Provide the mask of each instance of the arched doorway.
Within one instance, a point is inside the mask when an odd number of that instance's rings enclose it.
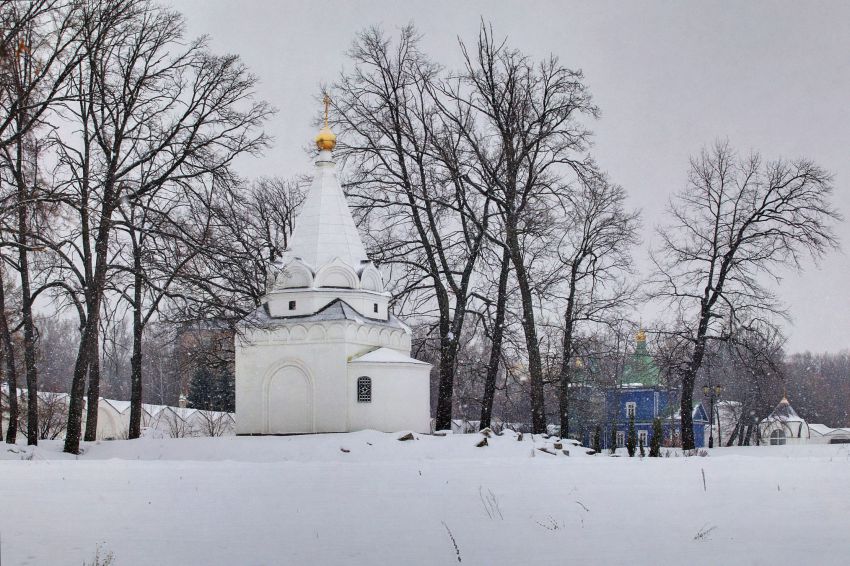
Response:
[[[274,434],[308,433],[313,432],[312,414],[312,387],[308,376],[303,370],[295,366],[289,365],[279,369],[270,377],[266,390],[266,415],[267,433]]]

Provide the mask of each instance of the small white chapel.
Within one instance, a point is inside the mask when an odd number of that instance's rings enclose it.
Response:
[[[243,321],[235,339],[236,433],[243,435],[264,435],[354,431],[365,429],[393,432],[403,430],[430,432],[430,364],[411,358],[411,329],[388,311],[389,294],[385,290],[382,275],[368,258],[337,177],[333,151],[337,139],[328,127],[326,98],[324,127],[315,139],[319,151],[315,166],[315,176],[281,262],[273,268],[262,305]]]

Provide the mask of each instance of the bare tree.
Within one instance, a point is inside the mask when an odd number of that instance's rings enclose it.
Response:
[[[484,314],[485,321],[492,317],[493,321],[489,332],[490,344],[486,374],[484,382],[479,426],[480,430],[492,427],[493,407],[496,395],[497,380],[502,359],[502,350],[505,333],[506,317],[508,302],[508,285],[511,268],[511,258],[509,248],[502,246],[500,252],[494,255],[499,258],[498,280],[496,284],[496,300],[492,301],[482,294],[482,302],[489,312],[491,304],[493,313]]]
[[[351,182],[345,186],[364,224],[382,227],[370,233],[380,235],[372,256],[379,264],[393,267],[397,287],[394,302],[407,301],[418,315],[434,319],[433,327],[439,335],[439,380],[435,425],[438,430],[450,428],[458,353],[472,291],[472,278],[485,241],[490,212],[490,196],[480,195],[469,186],[461,132],[439,112],[437,81],[439,70],[419,49],[417,32],[411,25],[403,28],[397,41],[391,43],[379,29],[373,27],[359,34],[349,53],[355,67],[334,85],[334,107],[343,128],[338,152],[351,167]]]
[[[625,210],[624,205],[626,195],[624,190],[600,176],[581,183],[576,190],[566,192],[563,234],[559,245],[555,276],[557,293],[564,295],[563,333],[559,374],[559,412],[561,437],[568,437],[570,430],[569,414],[570,390],[573,379],[575,350],[574,343],[577,328],[584,323],[606,324],[610,315],[616,316],[630,301],[632,290],[622,278],[631,271],[631,246],[637,243],[638,213]]]
[[[173,410],[167,409],[163,409],[163,413],[159,417],[159,422],[164,423],[166,431],[171,438],[185,438],[195,436],[195,431],[189,422]]]
[[[116,224],[129,241],[127,265],[121,268],[127,271],[132,280],[126,288],[121,290],[120,295],[128,303],[132,313],[133,352],[131,358],[131,408],[128,439],[138,438],[141,433],[143,390],[143,337],[146,326],[157,313],[173,282],[180,274],[183,268],[200,250],[209,231],[209,224],[201,226],[191,226],[173,225],[179,221],[178,207],[180,195],[169,198],[161,194],[161,190],[143,196],[140,200],[129,202],[119,208],[121,219]],[[88,441],[89,432],[87,427],[86,436]]]
[[[62,99],[67,79],[82,59],[81,20],[84,16],[83,3],[75,0],[35,0],[28,2],[3,2],[0,6],[0,88],[0,149],[19,142],[34,129],[41,126],[57,101]],[[125,2],[113,1],[107,10],[121,10]]]
[[[170,183],[187,184],[198,178],[228,176],[231,161],[239,154],[255,152],[265,145],[265,137],[256,130],[271,110],[265,103],[253,101],[254,79],[236,56],[216,57],[208,52],[204,39],[183,43],[184,25],[181,15],[146,1],[132,4],[112,19],[105,19],[97,5],[84,32],[85,58],[81,68],[83,90],[75,93],[76,101],[84,100],[86,126],[93,158],[80,160],[89,166],[88,177],[99,198],[92,229],[94,244],[94,268],[86,293],[86,319],[72,382],[66,452],[77,453],[79,448],[84,386],[93,359],[97,356],[96,343],[109,266],[109,253],[114,231],[114,216],[123,201],[136,201]]]
[[[841,217],[831,204],[832,178],[828,172],[806,159],[765,161],[757,153],[742,158],[726,142],[719,142],[692,159],[686,187],[672,198],[669,208],[669,222],[658,230],[658,241],[651,255],[655,268],[651,281],[651,296],[666,303],[675,319],[675,333],[686,346],[686,362],[681,369],[681,432],[684,449],[694,449],[694,438],[691,415],[695,380],[702,365],[708,341],[729,339],[739,328],[746,328],[784,312],[767,285],[771,279],[779,281],[774,269],[789,264],[800,269],[806,255],[816,259],[838,245],[831,225]]]
[[[39,416],[37,421],[38,427],[34,432],[36,437],[40,440],[54,440],[61,437],[65,433],[67,422],[68,398],[67,394],[43,391],[34,398],[38,401],[31,404],[29,395],[25,393],[20,402],[29,413],[29,407],[34,407]],[[21,432],[29,436],[31,432],[28,428],[30,419],[21,418],[19,425]]]
[[[586,153],[590,133],[577,121],[581,115],[595,117],[598,113],[584,84],[582,73],[565,67],[553,56],[537,64],[519,51],[494,38],[492,30],[483,23],[476,43],[471,51],[461,42],[464,64],[456,89],[446,88],[449,98],[476,115],[476,128],[463,128],[466,142],[475,156],[476,170],[482,175],[480,189],[486,191],[497,205],[504,234],[503,245],[509,253],[520,296],[523,316],[522,323],[526,344],[533,432],[545,432],[544,379],[536,313],[533,265],[535,251],[545,246],[545,237],[551,237],[552,216],[557,207],[560,192],[569,184],[569,178],[588,179],[595,175],[595,166]]]
[[[290,180],[270,177],[248,184],[239,179],[231,179],[213,186],[197,187],[190,195],[189,221],[199,225],[210,222],[210,230],[199,253],[188,262],[169,293],[168,320],[182,324],[202,323],[213,321],[231,326],[259,306],[275,263],[282,257],[293,229],[294,220],[305,198],[304,179]]]
[[[9,423],[6,433],[6,442],[14,445],[17,439],[19,407],[17,389],[17,366],[15,358],[16,354],[13,342],[10,320],[11,308],[7,297],[6,274],[6,265],[0,253],[0,339],[2,343],[3,359],[5,367],[6,382],[8,389]]]
[[[223,436],[232,430],[233,423],[231,415],[226,412],[202,410],[197,410],[196,415],[198,428],[197,432],[202,436],[213,437]]]
[[[36,348],[37,331],[34,320],[33,305],[37,296],[47,287],[38,283],[39,266],[33,254],[41,251],[37,243],[38,235],[48,233],[50,228],[47,220],[52,214],[49,202],[53,199],[52,191],[40,176],[38,162],[42,150],[40,142],[34,137],[36,129],[0,148],[0,156],[3,165],[0,178],[10,189],[8,193],[3,194],[2,203],[9,209],[14,211],[14,222],[8,228],[1,244],[14,248],[18,253],[4,258],[18,273],[20,281],[21,316],[23,329],[24,351],[24,365],[28,395],[34,398],[38,391],[37,353]],[[29,444],[38,444],[38,413],[35,405],[29,405],[27,427]],[[18,129],[22,127],[26,117],[21,116],[13,122]],[[29,64],[21,68],[21,73],[28,73]]]

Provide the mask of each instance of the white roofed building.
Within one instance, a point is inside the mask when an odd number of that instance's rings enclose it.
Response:
[[[761,422],[759,427],[761,436],[764,442],[773,445],[808,443],[810,436],[808,423],[797,414],[786,397],[783,397],[779,404],[773,410],[768,417]]]
[[[336,165],[332,153],[336,138],[326,125],[315,140],[319,149],[314,179],[296,223],[289,245],[268,284],[262,306],[243,321],[235,345],[237,434],[285,434],[350,431],[365,429],[388,431],[407,430],[430,431],[430,405],[429,386],[430,364],[410,358],[411,330],[388,311],[389,297],[380,272],[368,258],[337,177]]]
[[[850,443],[850,428],[833,428],[823,424],[810,424],[804,419],[798,415],[785,396],[767,418],[760,422],[759,430],[763,444],[776,445],[812,443]]]

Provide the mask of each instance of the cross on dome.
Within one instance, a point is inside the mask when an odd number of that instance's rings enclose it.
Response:
[[[330,130],[328,120],[329,107],[331,100],[329,96],[326,93],[323,98],[324,108],[324,126],[319,132],[315,139],[316,145],[321,152],[325,150],[329,151],[333,150],[336,144],[336,135]]]

